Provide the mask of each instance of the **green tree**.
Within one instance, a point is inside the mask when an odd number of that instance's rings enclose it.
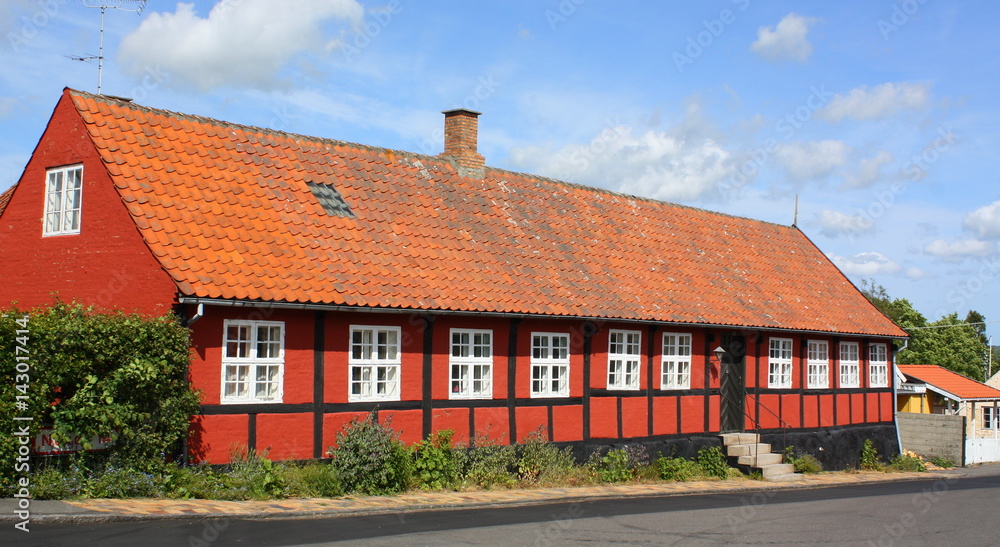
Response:
[[[911,341],[907,351],[899,353],[899,363],[926,364],[938,365],[979,381],[984,381],[983,355],[988,351],[975,328],[959,318],[958,313],[952,313],[927,326],[936,328],[923,329]]]
[[[978,312],[970,311],[964,320],[959,319],[958,313],[947,315],[932,323],[928,323],[925,317],[917,311],[907,299],[892,299],[883,286],[871,280],[862,282],[861,291],[885,315],[906,331],[911,337],[904,350],[897,353],[896,362],[902,364],[931,364],[941,366],[980,381],[984,380],[984,356],[988,351],[985,335],[985,325],[972,325],[968,323],[983,323],[986,319]]]
[[[862,281],[861,291],[875,307],[891,320],[904,329],[927,326],[927,319],[916,310],[910,301],[906,299],[892,299],[883,286],[876,284],[874,280]]]

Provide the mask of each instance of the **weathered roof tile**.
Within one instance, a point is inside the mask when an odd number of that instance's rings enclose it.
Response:
[[[880,314],[800,230],[486,167],[483,181],[461,177],[441,158],[284,133],[158,110],[78,91],[69,91],[105,163],[122,167],[108,170],[154,254],[187,296],[361,306],[496,312],[682,322],[894,336],[906,334]],[[172,202],[184,215],[162,213]]]

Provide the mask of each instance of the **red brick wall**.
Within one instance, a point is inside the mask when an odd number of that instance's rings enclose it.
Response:
[[[0,221],[0,308],[16,302],[22,309],[50,304],[56,295],[65,301],[75,300],[104,309],[117,309],[159,315],[169,310],[175,301],[176,287],[146,246],[114,187],[78,113],[67,95],[62,96],[36,148]],[[83,164],[83,186],[80,234],[42,237],[42,223],[47,168]]]

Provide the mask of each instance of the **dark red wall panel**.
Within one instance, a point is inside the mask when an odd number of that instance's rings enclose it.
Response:
[[[470,409],[466,408],[437,408],[433,410],[432,419],[432,431],[438,431],[450,429],[454,431],[454,441],[457,442],[469,443],[469,425]]]
[[[523,441],[527,435],[532,434],[542,428],[542,439],[548,439],[548,415],[546,407],[518,407],[516,413],[518,442]]]
[[[653,420],[654,428],[653,435],[670,435],[679,433],[677,425],[677,397],[654,397],[653,404],[653,409],[654,413]]]
[[[591,399],[590,417],[591,423],[591,436],[595,438],[618,438],[618,432],[617,398],[611,397],[596,397]]]
[[[323,415],[323,450],[324,454],[330,448],[336,446],[336,441],[337,435],[352,419],[356,418],[363,419],[368,413],[346,412],[341,413],[332,413]]]
[[[234,447],[241,446],[246,446],[248,439],[248,415],[222,415],[220,416],[197,416],[193,419],[192,428],[196,431],[189,440],[190,459],[194,462],[223,463],[230,461],[230,455]]]
[[[716,432],[720,430],[721,423],[720,412],[721,409],[720,404],[721,397],[717,395],[713,395],[709,397],[710,401],[709,406],[709,431]]]
[[[494,440],[500,444],[509,444],[511,440],[509,438],[509,414],[507,408],[477,408],[474,415],[476,432],[476,436],[482,436],[488,439]]]
[[[681,433],[699,433],[704,431],[704,399],[700,396],[683,396],[681,407],[682,416],[681,427]]]
[[[648,399],[645,397],[630,397],[622,399],[622,432],[624,437],[645,437],[650,435],[648,428]]]
[[[774,429],[780,427],[780,422],[777,416],[779,416],[780,395],[772,394],[761,394],[759,397],[761,405],[761,409],[759,418],[760,426],[765,429]]]
[[[311,413],[298,413],[294,414],[258,414],[256,418],[256,450],[259,455],[266,452],[269,458],[279,460],[295,460],[312,458],[313,452],[313,417]]]
[[[820,427],[830,427],[834,425],[835,416],[834,413],[834,395],[821,395],[819,398],[819,411]]]
[[[390,424],[392,428],[399,432],[402,441],[408,444],[416,443],[422,439],[422,412],[419,410],[392,410],[392,411],[380,411],[380,420],[384,423]]]
[[[865,395],[861,393],[855,393],[851,395],[853,407],[852,410],[851,423],[856,424],[865,423]]]
[[[820,396],[807,393],[803,397],[803,402],[804,420],[803,427],[810,428],[820,427],[819,418]]]
[[[583,413],[583,407],[579,405],[571,406],[556,406],[552,408],[553,416],[553,440],[559,442],[580,441],[583,437],[582,425]]]
[[[780,415],[785,424],[781,424],[781,427],[801,427],[801,417],[800,410],[801,402],[800,395],[796,394],[785,394],[781,396],[781,411]]]

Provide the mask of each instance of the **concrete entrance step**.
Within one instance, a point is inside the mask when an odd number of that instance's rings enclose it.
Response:
[[[760,435],[753,433],[727,433],[721,435],[724,446],[739,444],[752,444],[760,442]]]
[[[746,456],[755,456],[760,454],[771,453],[771,445],[766,443],[753,443],[751,444],[732,444],[727,446],[727,456],[733,457]]]
[[[735,460],[738,466],[747,470],[759,472],[764,480],[773,481],[785,481],[796,480],[803,475],[794,472],[794,464],[782,463],[784,459],[782,453],[774,453],[770,444],[766,443],[761,443],[759,434],[751,433],[728,433],[720,435],[730,461]]]

